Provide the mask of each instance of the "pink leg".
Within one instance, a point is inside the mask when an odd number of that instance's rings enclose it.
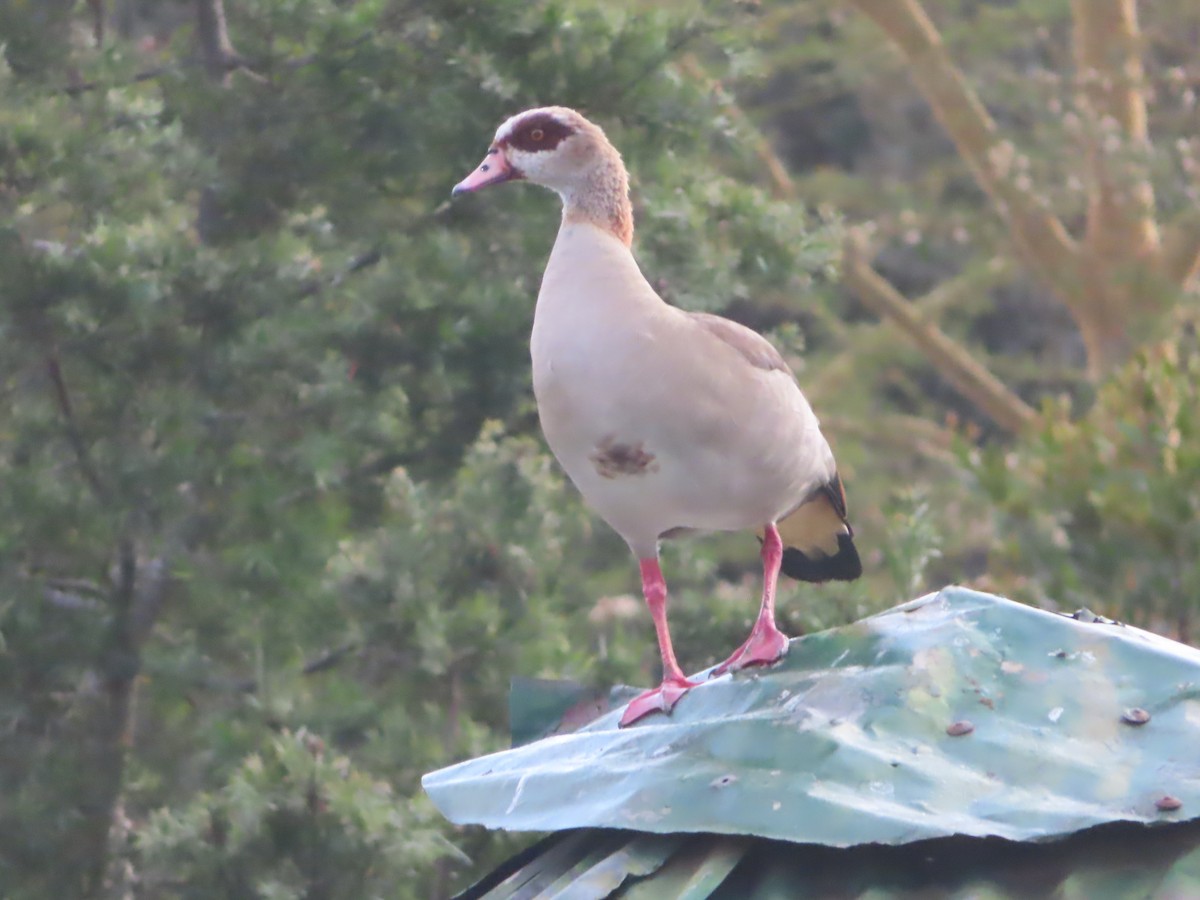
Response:
[[[659,688],[645,692],[631,701],[620,721],[620,726],[624,727],[654,712],[669,712],[680,698],[699,683],[690,681],[685,677],[676,660],[669,633],[666,612],[667,588],[657,559],[642,559],[640,564],[643,592],[654,622],[662,659],[663,681]]]
[[[766,526],[761,554],[764,570],[763,595],[759,613],[749,637],[728,659],[713,670],[712,675],[716,676],[728,671],[735,671],[753,665],[763,665],[775,662],[787,652],[788,644],[787,638],[778,629],[775,623],[775,594],[783,553],[781,538],[774,524]]]

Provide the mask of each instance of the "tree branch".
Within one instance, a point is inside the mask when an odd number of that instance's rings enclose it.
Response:
[[[852,231],[848,236],[844,246],[843,275],[847,283],[867,306],[878,314],[894,321],[923,353],[928,360],[950,384],[978,407],[1001,428],[1013,433],[1018,433],[1036,419],[1038,413],[972,357],[968,351],[955,342],[934,325],[924,321],[908,300],[870,266],[863,237]]]
[[[140,71],[121,81],[90,81],[71,84],[57,90],[62,93],[73,96],[91,91],[117,89],[153,80],[199,66],[208,66],[204,59],[186,58],[171,64],[156,66]],[[308,53],[300,56],[278,60],[249,60],[237,53],[226,64],[227,71],[240,70],[247,73],[266,68],[281,70],[297,70],[329,57],[319,53]],[[367,33],[338,47],[328,48],[336,52],[352,49],[370,41],[374,35]],[[261,80],[261,76],[254,76]]]
[[[65,432],[81,472],[96,498],[102,501],[107,500],[108,492],[91,461],[88,449],[77,426],[69,393],[56,355],[51,349],[47,356],[45,365],[63,421]]]
[[[304,664],[301,669],[302,675],[311,675],[326,671],[338,666],[347,656],[361,648],[357,642],[351,641],[326,652]]]
[[[1189,207],[1170,223],[1164,234],[1161,257],[1163,273],[1171,283],[1187,289],[1190,282],[1200,274],[1200,209]]]
[[[95,90],[106,90],[128,86],[159,78],[167,74],[177,72],[190,65],[196,65],[196,62],[185,61],[175,65],[165,65],[149,68],[136,73],[124,81],[117,82],[91,81],[75,83],[59,89],[64,93],[70,96],[74,96]]]
[[[776,153],[770,142],[762,132],[750,122],[741,107],[726,94],[720,84],[710,77],[692,54],[680,60],[679,66],[687,76],[706,85],[711,92],[721,97],[721,106],[724,113],[736,124],[743,127],[751,136],[755,153],[764,167],[771,183],[772,195],[776,200],[791,200],[795,198],[794,185],[785,165]]]
[[[847,346],[836,356],[824,364],[805,385],[805,393],[815,399],[835,390],[853,376],[855,370],[861,368],[863,359],[891,358],[889,351],[896,345],[894,319],[882,316],[879,320],[860,323],[846,337]],[[966,294],[980,294],[1010,277],[1012,273],[1012,265],[1005,257],[988,261],[985,272],[969,271],[941,283],[922,297],[910,303],[913,312],[921,322],[934,322],[946,310],[960,303]]]
[[[88,896],[99,896],[107,869],[109,836],[123,789],[126,759],[130,738],[134,690],[139,667],[139,658],[130,619],[136,596],[138,568],[133,541],[124,536],[118,542],[115,578],[109,600],[111,623],[98,666],[98,678],[88,696],[90,702],[81,739],[80,761],[89,776],[81,782],[79,852],[84,868]]]
[[[175,526],[160,557],[140,559],[134,539],[127,535],[118,539],[112,583],[104,594],[107,629],[95,659],[76,691],[77,714],[63,717],[73,724],[66,736],[57,733],[55,739],[73,748],[67,753],[77,771],[76,806],[77,819],[69,839],[69,865],[76,866],[85,883],[84,897],[100,897],[110,870],[113,839],[119,832],[128,756],[132,742],[136,693],[142,668],[142,651],[166,599],[171,582],[172,560],[188,547],[197,520],[191,516]],[[81,590],[94,591],[95,585],[76,579],[59,579],[48,582],[48,591],[56,584],[70,584]]]
[[[197,33],[206,70],[211,78],[217,80],[225,78],[231,69],[241,66],[242,60],[235,50],[229,37],[223,0],[196,0],[197,24]]]
[[[298,671],[301,676],[311,676],[335,669],[357,654],[370,647],[357,641],[350,641],[325,651],[313,658],[304,662]],[[199,688],[205,690],[243,694],[252,694],[258,692],[261,686],[256,678],[246,678],[203,674],[195,679],[195,685]]]
[[[855,435],[864,440],[875,442],[882,441],[894,445],[905,446],[931,461],[950,466],[958,466],[958,459],[953,450],[953,445],[956,437],[954,432],[929,420],[915,416],[896,414],[886,414],[866,420],[861,417],[849,417],[821,415],[822,428],[834,435]]]
[[[1102,264],[1136,263],[1151,259],[1159,250],[1159,234],[1154,215],[1154,193],[1142,155],[1149,147],[1140,38],[1135,0],[1070,0],[1074,23],[1073,40],[1079,107],[1092,126],[1086,147],[1091,178],[1086,241],[1093,258]],[[1108,146],[1110,141],[1119,138],[1123,147]]]
[[[1037,200],[1031,190],[1020,187],[1009,173],[1016,149],[1000,136],[996,124],[949,55],[937,30],[917,0],[851,0],[852,4],[874,22],[902,52],[913,79],[976,180],[1007,223],[1013,240],[1022,256],[1039,277],[1052,286],[1074,313],[1079,303],[1078,248],[1060,220]]]
[[[1070,0],[1074,26],[1074,51],[1079,83],[1086,102],[1097,116],[1113,118],[1127,135],[1135,140],[1144,141],[1148,137],[1145,99],[1143,95],[1144,75],[1139,53],[1140,37],[1135,0]]]

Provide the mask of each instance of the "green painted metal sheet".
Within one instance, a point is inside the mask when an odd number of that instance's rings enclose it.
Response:
[[[682,699],[671,716],[653,716],[627,729],[617,729],[617,710],[577,730],[427,774],[423,786],[444,815],[455,822],[518,830],[556,830],[587,827],[745,835],[841,847],[867,843],[898,844],[951,835],[998,836],[1019,841],[1053,838],[1104,823],[1183,821],[1200,814],[1200,651],[1135,629],[1088,617],[1070,618],[965,589],[949,588],[860,622],[795,640],[785,660],[771,668],[712,679]],[[1150,714],[1144,725],[1126,712],[1136,707]]]
[[[613,708],[618,701],[622,706],[639,692],[632,688],[603,691],[572,681],[537,679],[520,677],[513,679],[510,691],[509,711],[510,731],[514,747],[557,734],[571,732]]]

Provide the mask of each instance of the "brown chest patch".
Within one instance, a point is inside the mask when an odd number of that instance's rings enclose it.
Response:
[[[598,443],[595,452],[589,456],[597,471],[602,477],[612,479],[624,475],[639,475],[658,471],[659,467],[655,455],[645,450],[643,442],[627,443],[617,441],[614,437],[607,437]]]

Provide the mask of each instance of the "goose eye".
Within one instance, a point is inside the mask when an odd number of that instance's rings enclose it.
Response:
[[[535,128],[531,130],[530,135],[531,139],[535,141],[540,141],[544,139],[545,133],[543,129],[539,128]]]

